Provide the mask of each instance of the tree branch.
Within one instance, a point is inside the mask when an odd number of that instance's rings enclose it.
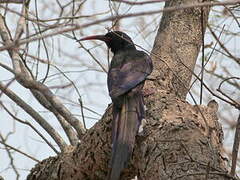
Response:
[[[35,131],[48,145],[50,147],[51,147],[56,154],[60,154],[59,153],[51,143],[37,130],[30,122],[26,121],[24,121],[18,118],[11,113],[7,108],[8,107],[5,107],[3,103],[0,101],[0,104],[7,113],[13,118],[17,121],[23,124],[27,125]]]
[[[55,141],[58,145],[62,151],[66,148],[67,145],[61,137],[53,127],[38,113],[30,106],[26,103],[19,97],[13,92],[7,88],[0,82],[0,90],[6,95],[19,106],[27,113],[37,122],[38,122],[40,126],[42,126]]]
[[[74,145],[78,143],[78,141],[74,135],[74,131],[73,133],[70,127],[69,129],[68,123],[70,123],[77,132],[80,138],[83,134],[84,134],[85,130],[79,120],[72,115],[68,110],[57,98],[49,89],[48,87],[41,83],[34,80],[30,75],[22,61],[20,56],[19,56],[17,47],[19,46],[19,43],[16,48],[16,45],[14,48],[8,49],[9,54],[12,59],[13,68],[14,74],[16,78],[17,81],[26,88],[30,89],[33,94],[40,103],[45,107],[50,110],[54,111],[55,115],[58,112],[64,119],[63,118],[59,119],[62,126],[66,125],[67,126],[62,129],[67,129],[66,133],[68,133],[68,137],[70,138],[70,143],[71,141]],[[11,36],[6,24],[2,15],[0,15],[0,34],[2,38],[6,45],[7,44],[12,43]],[[18,41],[23,31],[24,24],[24,20],[21,18],[26,16],[21,16],[17,28],[15,39]],[[22,13],[25,13],[25,7],[23,7]],[[66,120],[69,122],[61,122],[64,121]],[[36,92],[33,90],[36,90],[40,92]],[[60,117],[59,115],[58,118]]]
[[[209,168],[209,177],[221,180],[228,176],[225,170],[224,164],[219,153],[222,141],[221,129],[218,123],[216,113],[217,109],[210,107],[192,106],[184,100],[187,93],[193,71],[201,44],[201,13],[200,8],[192,8],[198,5],[197,0],[170,0],[166,2],[163,15],[152,53],[152,57],[155,69],[153,73],[154,81],[146,81],[146,88],[152,89],[154,93],[146,97],[147,114],[142,135],[137,137],[137,142],[134,148],[134,153],[130,163],[123,173],[121,179],[131,179],[137,175],[139,179],[157,180],[158,179],[172,179],[180,177],[185,178],[206,177],[206,169]],[[110,106],[106,111],[102,119],[98,122],[83,136],[81,144],[67,154],[52,158],[47,159],[43,165],[39,164],[32,170],[28,177],[28,180],[34,179],[43,180],[46,178],[45,174],[54,175],[58,172],[58,178],[63,179],[87,179],[91,180],[100,179],[106,179],[111,148],[111,132],[112,110]],[[205,13],[204,20],[204,28],[206,26],[209,10],[208,8],[203,8]],[[50,167],[47,172],[43,170],[46,166]],[[38,177],[33,175],[39,172],[41,172]],[[146,12],[140,15],[145,15],[150,12]],[[202,115],[206,118],[207,124]],[[190,6],[191,8],[181,8]],[[173,8],[178,10],[173,12]],[[125,15],[117,17],[123,18]]]
[[[16,44],[19,45],[25,44],[27,43],[36,41],[43,38],[47,38],[61,34],[63,34],[69,32],[74,31],[88,27],[93,25],[98,24],[109,21],[112,21],[117,19],[119,20],[125,18],[130,18],[134,17],[150,15],[157,14],[163,12],[169,12],[182,10],[191,9],[197,7],[208,7],[226,5],[235,5],[239,3],[240,3],[240,0],[226,0],[228,1],[220,2],[208,2],[192,4],[188,5],[184,5],[179,7],[172,7],[166,8],[159,10],[151,11],[145,12],[147,11],[136,13],[132,13],[121,15],[114,16],[108,17],[98,20],[80,25],[74,25],[74,27],[67,28],[59,30],[57,30],[51,33],[49,33],[40,37],[38,36],[32,38],[28,38],[21,40],[17,42],[13,42],[7,45],[0,47],[0,51],[3,51],[16,46]],[[5,8],[4,6],[0,6],[0,7]]]
[[[10,3],[21,4],[25,2],[25,0],[0,0],[0,4],[5,3]]]
[[[232,165],[230,174],[233,176],[235,176],[235,174],[237,162],[238,153],[240,141],[240,114],[239,114],[236,126],[234,141],[232,153]]]

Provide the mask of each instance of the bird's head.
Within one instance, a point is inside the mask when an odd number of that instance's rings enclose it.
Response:
[[[134,44],[130,37],[125,33],[120,31],[111,31],[104,35],[98,35],[90,36],[80,39],[80,41],[89,40],[100,40],[105,42],[108,47],[109,48],[110,48],[113,53],[115,53],[121,50],[123,50],[136,49]]]

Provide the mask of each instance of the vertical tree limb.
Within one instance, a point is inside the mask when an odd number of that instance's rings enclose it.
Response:
[[[188,92],[188,89],[192,75],[189,71],[188,68],[193,71],[194,69],[201,44],[202,33],[201,30],[201,8],[188,8],[190,9],[181,10],[170,12],[164,12],[161,21],[156,38],[154,44],[152,52],[152,57],[154,64],[155,70],[153,74],[157,79],[156,83],[155,81],[156,88],[167,89],[176,94],[176,95],[184,100]],[[192,4],[193,5],[198,3],[198,1],[192,0],[180,0],[178,1],[170,0],[166,1],[165,8],[168,8],[173,6],[179,7]],[[204,13],[203,26],[205,31],[208,18],[209,11],[209,7],[203,7]],[[186,66],[189,68],[184,67]]]

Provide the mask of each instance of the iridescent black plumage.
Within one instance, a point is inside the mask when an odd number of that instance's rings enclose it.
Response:
[[[83,40],[98,39],[104,41],[114,54],[111,63],[108,74],[108,86],[109,94],[113,102],[113,111],[112,134],[112,141],[113,145],[111,159],[109,164],[110,168],[108,175],[108,180],[118,180],[121,172],[127,165],[132,153],[135,142],[135,137],[142,120],[145,116],[144,105],[142,90],[145,81],[147,77],[152,71],[153,68],[151,59],[145,52],[137,50],[130,37],[124,33],[119,31],[114,31],[108,33],[105,35],[87,37],[82,39]]]

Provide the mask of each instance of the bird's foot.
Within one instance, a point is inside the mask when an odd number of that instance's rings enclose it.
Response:
[[[138,130],[138,135],[141,136],[143,135],[143,128],[146,124],[146,119],[142,119],[141,123]]]

